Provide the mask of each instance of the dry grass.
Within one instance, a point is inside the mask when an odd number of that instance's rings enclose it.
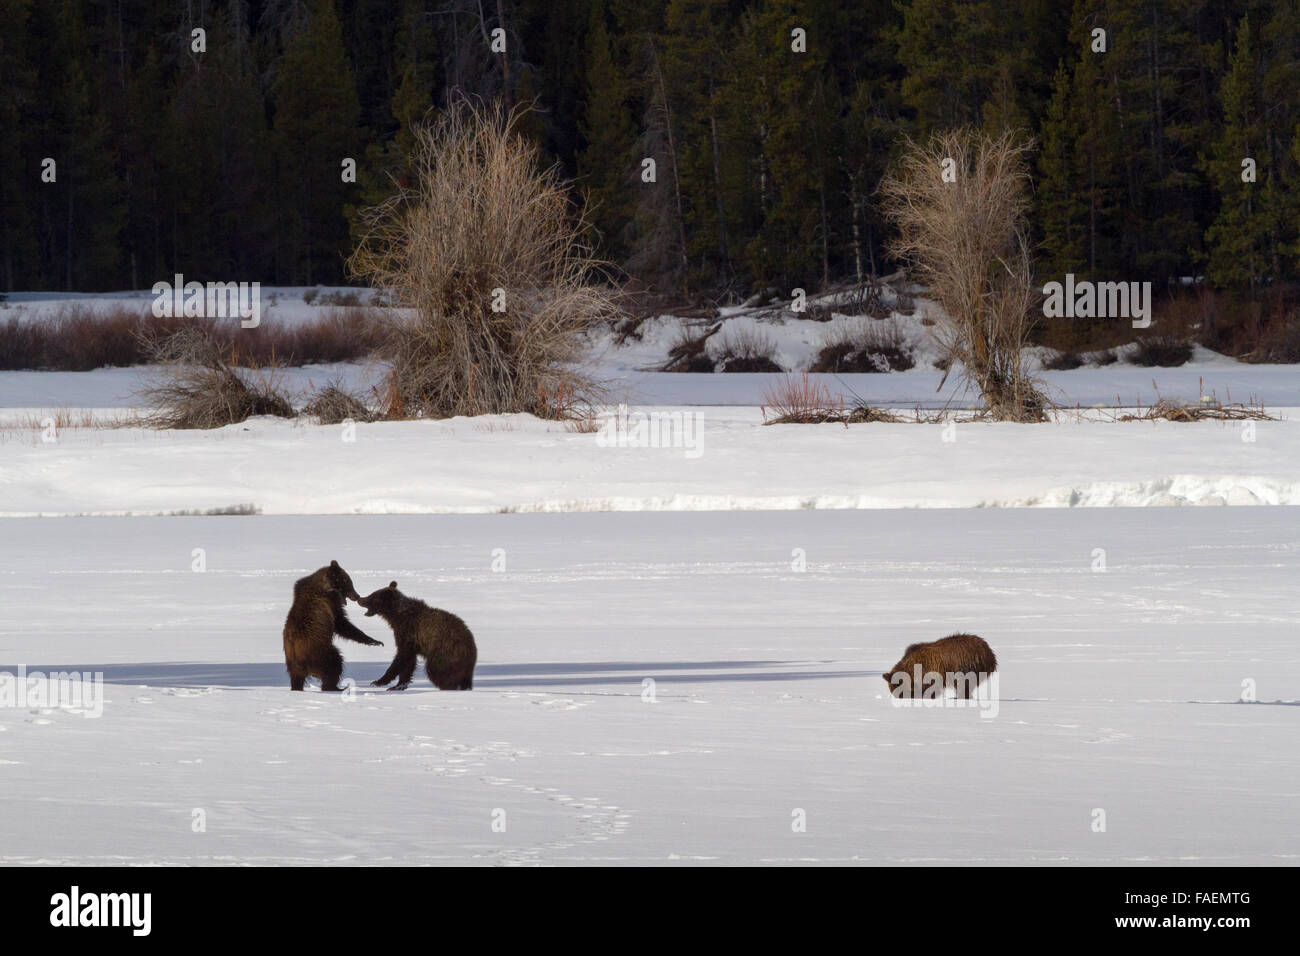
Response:
[[[167,516],[254,516],[262,513],[262,508],[252,503],[240,503],[225,506],[203,509],[185,509],[168,512]]]
[[[64,407],[56,409],[44,409],[37,411],[27,411],[12,417],[0,415],[0,441],[16,438],[29,440],[34,444],[40,444],[43,436],[53,427],[56,441],[60,433],[71,430],[96,430],[125,428],[141,424],[139,416],[132,410],[97,411],[93,409]]]
[[[601,422],[598,416],[594,412],[577,418],[570,419],[563,424],[566,432],[586,434],[593,434],[599,432],[601,427]]]
[[[149,411],[144,420],[151,427],[162,429],[212,429],[262,415],[291,418],[294,411],[274,369],[251,371],[236,369],[223,359],[219,345],[201,330],[186,329],[154,346],[151,357],[160,367],[138,397]]]
[[[0,370],[37,370],[88,371],[107,366],[123,367],[138,364],[145,358],[137,337],[139,329],[150,321],[171,323],[171,331],[177,331],[185,320],[154,320],[149,312],[123,306],[101,311],[85,306],[65,306],[57,311],[40,317],[11,316],[0,323]]]
[[[881,183],[885,210],[899,230],[892,253],[909,263],[948,316],[940,336],[949,354],[957,359],[996,420],[1044,421],[1047,402],[1025,368],[1022,355],[1041,295],[1033,277],[1028,224],[1029,178],[1026,156],[1032,144],[1018,141],[1011,131],[995,136],[966,128],[936,134],[924,146],[908,141],[898,170]],[[946,183],[940,172],[952,163],[957,180]]]
[[[414,130],[416,148],[411,160],[412,184],[385,203],[363,211],[364,234],[348,263],[353,274],[379,288],[389,302],[415,310],[415,321],[397,324],[385,352],[393,367],[386,391],[386,413],[438,417],[514,412],[553,413],[556,395],[571,393],[580,401],[598,398],[598,385],[577,363],[582,332],[619,314],[612,289],[598,282],[604,266],[591,256],[585,211],[574,204],[555,167],[541,172],[537,149],[513,130],[522,112],[462,103]]]
[[[862,319],[855,322],[845,323],[830,330],[824,336],[818,353],[809,371],[830,373],[847,372],[871,373],[908,370],[914,367],[915,361],[911,351],[907,348],[901,331],[893,320]]]
[[[741,325],[725,330],[717,347],[717,367],[724,372],[763,372],[768,373],[785,371],[775,362],[776,344],[764,330],[752,325]]]
[[[237,320],[157,317],[148,311],[122,306],[100,311],[84,305],[71,305],[38,317],[11,316],[0,322],[0,370],[88,371],[104,367],[126,367],[150,363],[155,347],[183,330],[205,333],[219,349],[224,362],[247,367],[288,366],[355,361],[372,355],[388,340],[390,320],[385,310],[369,307],[338,307],[326,309],[317,320],[291,325],[264,320],[258,328],[242,329]]]
[[[1277,419],[1266,412],[1261,404],[1234,403],[1224,404],[1217,401],[1202,402],[1198,404],[1184,403],[1166,399],[1159,399],[1154,404],[1135,413],[1128,413],[1118,416],[1116,420],[1121,422],[1165,420],[1173,422],[1191,422],[1211,420],[1226,421],[1244,421],[1249,420],[1272,421]]]

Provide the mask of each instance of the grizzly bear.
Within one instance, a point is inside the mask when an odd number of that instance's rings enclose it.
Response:
[[[944,689],[951,687],[967,700],[988,674],[996,671],[997,661],[993,651],[984,640],[973,634],[958,633],[932,642],[914,644],[907,647],[901,660],[882,675],[894,697],[942,697]]]
[[[366,609],[366,616],[380,615],[393,629],[397,651],[389,668],[372,686],[385,686],[396,678],[397,682],[390,690],[401,691],[409,686],[420,654],[426,658],[426,672],[431,682],[440,690],[471,690],[477,651],[473,635],[460,617],[441,609],[431,607],[422,601],[402,595],[394,580],[388,587],[376,591],[357,602]]]
[[[343,658],[332,642],[335,634],[362,644],[377,646],[383,642],[370,638],[347,619],[345,607],[347,598],[358,602],[359,596],[348,573],[335,560],[310,575],[297,580],[294,585],[294,600],[284,625],[283,638],[286,664],[292,691],[303,691],[306,677],[317,677],[321,682],[323,691],[338,691],[343,667]]]

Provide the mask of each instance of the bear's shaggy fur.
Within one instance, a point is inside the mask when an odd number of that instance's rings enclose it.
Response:
[[[290,679],[291,690],[302,691],[307,677],[317,677],[321,682],[323,691],[338,691],[343,668],[343,658],[332,642],[334,634],[367,645],[382,645],[381,641],[370,638],[347,619],[345,607],[347,598],[358,602],[359,596],[348,573],[334,560],[330,565],[296,581],[294,585],[294,600],[284,625],[283,638],[286,666]]]
[[[358,603],[366,609],[366,616],[380,615],[393,629],[397,652],[389,668],[373,685],[384,686],[396,679],[397,683],[389,690],[402,691],[409,685],[420,655],[426,657],[426,672],[431,682],[440,690],[471,690],[478,650],[472,634],[461,618],[444,610],[431,607],[422,601],[402,595],[394,581],[388,586],[360,599]]]
[[[932,642],[914,644],[907,647],[901,660],[882,675],[894,697],[940,697],[945,688],[954,688],[960,696],[968,699],[987,675],[997,670],[997,659],[986,641],[975,635],[959,633]]]

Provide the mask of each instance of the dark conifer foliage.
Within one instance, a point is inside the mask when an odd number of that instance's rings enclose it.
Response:
[[[293,284],[342,283],[360,208],[382,200],[403,177],[413,123],[462,96],[536,107],[519,127],[592,202],[598,251],[645,287],[733,300],[763,289],[814,288],[893,269],[877,187],[904,140],[959,125],[1018,129],[1036,142],[1033,225],[1040,272],[1163,283],[1192,274],[1243,294],[1300,278],[1300,4],[1295,0],[1075,0],[1071,9],[1047,0],[285,0],[0,0],[0,290],[108,290],[146,287],[179,271],[189,278]]]

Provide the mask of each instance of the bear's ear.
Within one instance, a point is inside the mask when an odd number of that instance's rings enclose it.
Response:
[[[396,590],[397,588],[397,582],[394,580],[390,582],[389,588],[392,589]]]
[[[331,568],[338,569],[339,567],[337,560],[332,560],[330,564]]]

